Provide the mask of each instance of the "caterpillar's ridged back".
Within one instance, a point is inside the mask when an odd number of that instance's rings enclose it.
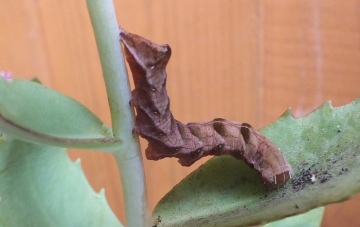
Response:
[[[254,129],[248,123],[238,123],[219,118],[213,120],[208,122],[183,124],[175,119],[170,110],[170,104],[166,88],[166,66],[171,55],[171,48],[167,45],[158,45],[138,35],[132,34],[121,29],[120,33],[124,46],[126,58],[132,72],[135,88],[132,92],[133,98],[130,103],[135,106],[137,114],[134,132],[138,134],[147,140],[149,144],[146,150],[146,157],[152,160],[156,160],[168,157],[178,157],[180,165],[189,166],[201,158],[208,155],[230,155],[238,159],[244,160],[246,163],[260,173],[267,187],[274,188],[283,186],[290,177],[292,170],[290,165],[279,149],[264,136]]]

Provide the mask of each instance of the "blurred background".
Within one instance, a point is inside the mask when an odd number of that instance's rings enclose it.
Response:
[[[139,0],[115,0],[118,22],[123,28],[159,43],[167,43],[172,47],[173,53],[168,69],[168,90],[171,101],[171,108],[176,118],[182,122],[211,120],[218,117],[241,122],[249,122],[258,129],[272,122],[290,106],[295,117],[304,116],[326,101],[331,99],[334,106],[344,105],[360,96],[360,0],[337,1],[303,0],[275,0],[271,1],[251,0],[216,1],[212,0],[159,0],[155,1]],[[13,71],[14,77],[27,79],[36,76],[45,84],[79,101],[89,108],[107,124],[111,125],[105,89],[95,42],[85,0],[80,1],[16,0],[10,1],[0,0],[0,70]],[[99,152],[69,150],[70,157],[74,160],[80,157],[86,175],[94,189],[98,191],[104,187],[110,205],[118,217],[123,221],[124,215],[121,187],[116,165],[111,155]],[[160,198],[185,176],[205,161],[200,161],[190,168],[182,167],[173,158],[156,162],[144,160],[150,209],[152,209]],[[356,196],[349,201],[327,206],[322,226],[353,226],[360,221],[358,213],[360,206],[360,196]],[[146,148],[146,142],[142,141],[142,150]]]

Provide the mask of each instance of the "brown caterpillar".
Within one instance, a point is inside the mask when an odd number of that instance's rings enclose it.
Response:
[[[158,45],[142,37],[127,32],[120,28],[120,35],[124,46],[126,59],[130,67],[134,80],[135,88],[132,92],[133,99],[129,103],[135,106],[137,114],[134,132],[146,139],[149,143],[146,152],[146,157],[151,160],[158,160],[167,157],[176,157],[181,165],[189,166],[202,157],[209,155],[230,155],[238,159],[243,160],[261,174],[265,184],[269,188],[275,188],[283,186],[291,176],[292,170],[290,165],[280,150],[263,135],[246,123],[238,123],[219,118],[209,122],[183,124],[174,118],[170,110],[170,103],[166,88],[166,66],[171,55],[171,48],[167,45]]]

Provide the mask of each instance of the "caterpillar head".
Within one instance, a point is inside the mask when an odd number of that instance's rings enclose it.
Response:
[[[164,88],[166,83],[166,73],[165,69],[171,55],[171,49],[167,44],[163,45],[159,45],[152,42],[151,41],[137,35],[129,33],[120,28],[120,36],[124,46],[125,53],[126,59],[129,64],[134,79],[135,87],[145,91],[143,92],[147,93],[150,91],[155,91]]]
[[[171,50],[168,44],[163,45],[159,45],[148,40],[135,34],[131,34],[120,28],[120,36],[123,43],[125,47],[126,53],[126,57],[134,61],[139,65],[145,70],[157,68],[165,68],[170,58],[171,54]]]

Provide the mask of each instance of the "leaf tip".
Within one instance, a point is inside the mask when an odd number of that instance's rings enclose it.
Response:
[[[81,160],[82,159],[78,158],[74,161],[74,164],[76,164],[76,166],[81,167]]]
[[[334,108],[332,104],[332,102],[333,101],[330,100],[326,101],[323,105],[324,107],[329,108]]]
[[[308,115],[318,112],[327,111],[332,111],[334,108],[332,104],[331,100],[329,100],[325,102],[320,106]]]
[[[290,107],[279,117],[282,118],[293,118],[291,110],[291,107]]]
[[[34,78],[33,76],[30,80],[30,81],[40,84],[42,84],[39,78],[35,76]]]
[[[101,128],[104,134],[108,137],[114,137],[113,133],[111,128],[104,124],[101,126]]]
[[[101,197],[105,197],[105,188],[101,188],[99,192],[97,194]]]

